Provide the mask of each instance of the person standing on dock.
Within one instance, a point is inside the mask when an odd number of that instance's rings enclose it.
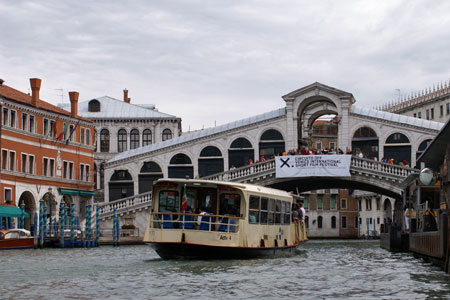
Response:
[[[410,203],[406,202],[404,214],[405,226],[405,230],[408,231],[409,231],[410,225],[411,209],[409,208],[409,204]]]

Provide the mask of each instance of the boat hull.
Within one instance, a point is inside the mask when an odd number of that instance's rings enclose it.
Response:
[[[33,248],[34,246],[34,239],[35,238],[31,237],[30,238],[10,239],[4,240],[0,240],[0,250],[13,249],[20,249]]]
[[[160,257],[164,259],[240,259],[255,258],[270,257],[294,255],[298,245],[293,246],[266,248],[231,247],[213,246],[184,243],[150,243],[150,244]]]

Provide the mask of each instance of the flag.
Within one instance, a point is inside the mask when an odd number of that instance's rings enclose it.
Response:
[[[64,125],[63,131],[58,135],[57,140],[62,140],[66,134],[68,126],[68,122],[65,122]]]
[[[77,125],[76,123],[75,127],[71,128],[69,137],[68,138],[66,141],[66,145],[68,145],[70,140],[71,140],[72,136],[80,122],[80,120],[78,120]]]
[[[184,186],[184,191],[182,201],[181,209],[182,211],[186,211],[188,207],[187,199],[186,184]]]

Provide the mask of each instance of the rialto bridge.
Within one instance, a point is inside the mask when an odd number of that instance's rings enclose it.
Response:
[[[164,177],[190,178],[207,176],[226,171],[233,167],[239,168],[248,164],[250,160],[257,162],[262,155],[266,158],[293,149],[297,149],[303,146],[315,147],[307,142],[310,137],[312,122],[323,115],[335,115],[337,122],[337,148],[344,150],[361,151],[371,158],[375,158],[379,160],[383,157],[392,158],[399,161],[405,160],[414,167],[417,155],[426,148],[427,144],[438,132],[444,124],[436,122],[393,114],[355,105],[355,100],[352,94],[319,83],[315,83],[282,96],[286,103],[286,107],[245,119],[191,133],[169,140],[121,153],[109,161],[105,166],[105,201],[108,202],[146,192],[150,190],[154,180]]]

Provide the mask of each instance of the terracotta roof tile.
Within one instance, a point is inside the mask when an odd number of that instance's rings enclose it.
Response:
[[[8,99],[22,103],[30,106],[34,106],[31,103],[31,96],[6,85],[2,84],[0,87],[0,95]],[[38,102],[37,108],[56,113],[64,115],[70,117],[71,113],[57,106],[51,104],[47,102],[40,99],[39,104]],[[75,118],[89,122],[93,122],[91,120],[79,116]]]

